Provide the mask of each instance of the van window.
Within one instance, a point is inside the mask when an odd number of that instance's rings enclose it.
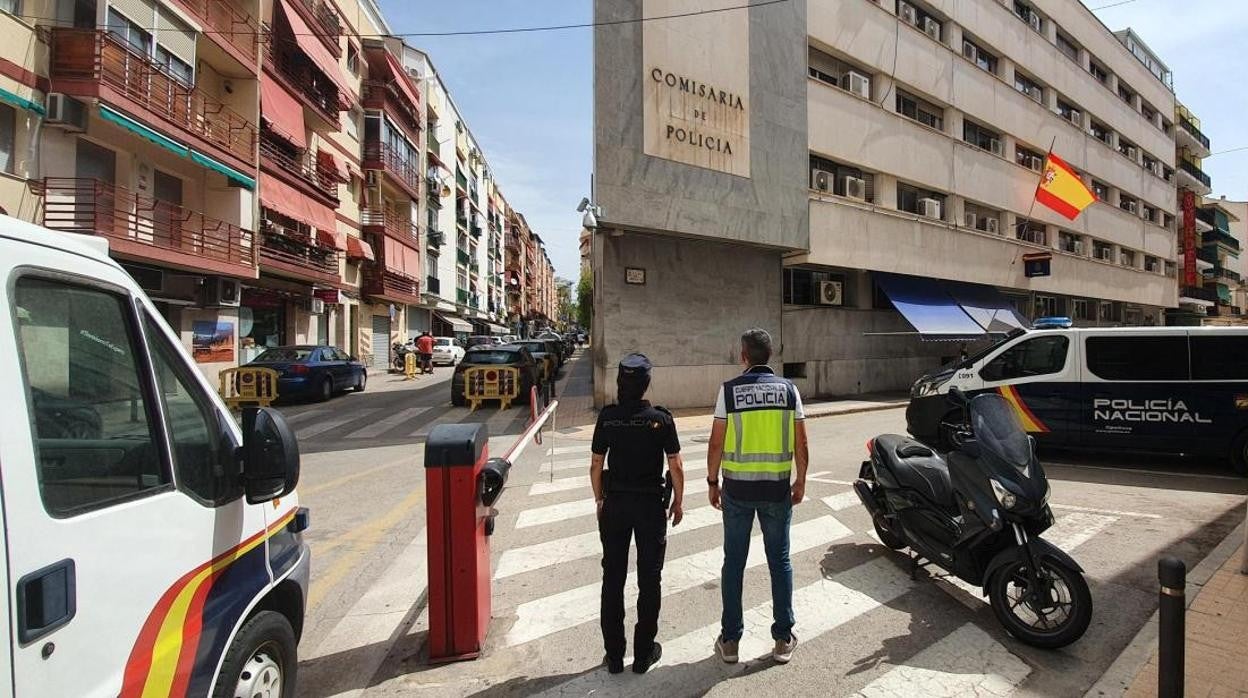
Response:
[[[1166,336],[1110,336],[1090,337],[1086,339],[1087,365],[1090,372],[1101,379],[1131,381],[1165,381],[1188,380],[1188,354],[1187,337],[1180,335]]]
[[[1065,365],[1069,342],[1067,337],[1060,335],[1052,335],[1028,339],[1008,349],[985,366],[979,374],[984,381],[997,381],[1052,374],[1062,371]]]
[[[222,423],[221,415],[196,381],[164,333],[149,316],[145,316],[145,328],[164,403],[169,435],[173,450],[173,463],[178,487],[200,501],[215,505],[231,501],[242,494],[236,462],[233,457],[234,439]]]
[[[24,381],[29,387],[29,401],[41,496],[46,510],[54,516],[71,516],[171,484],[154,427],[153,408],[145,398],[142,362],[129,303],[123,295],[57,281],[23,276],[15,285],[14,300]]]
[[[1190,345],[1192,378],[1196,380],[1248,380],[1248,335],[1200,336],[1189,336]]]

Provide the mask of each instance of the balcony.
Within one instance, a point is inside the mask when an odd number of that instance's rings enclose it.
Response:
[[[413,160],[408,160],[394,147],[385,143],[367,142],[364,149],[363,168],[368,169],[381,170],[398,186],[413,198],[418,198],[420,194],[420,184],[422,177],[417,163]]]
[[[504,245],[507,250],[514,252],[519,255],[521,247],[519,236],[513,233],[508,233],[505,237]]]
[[[185,85],[147,57],[134,51],[115,37],[101,30],[64,28],[52,29],[50,69],[53,90],[81,97],[97,97],[104,102],[116,105],[146,124],[162,128],[192,147],[208,149],[228,157],[235,166],[245,170],[254,168],[258,134],[256,125],[198,88]]]
[[[457,167],[456,178],[456,183],[458,187],[466,192],[468,188],[468,181],[465,175]]]
[[[426,279],[425,293],[435,295],[440,295],[440,279],[432,276],[427,276]]]
[[[1218,300],[1217,292],[1213,290],[1199,287],[1184,287],[1179,292],[1180,299],[1187,298],[1214,303]]]
[[[426,139],[426,149],[438,162],[442,162],[441,153],[441,145],[433,132],[433,125],[430,121],[428,135]]]
[[[414,245],[418,245],[420,238],[420,228],[414,222],[400,216],[395,211],[388,210],[362,209],[360,213],[360,222],[366,233],[381,233],[394,238],[406,241]]]
[[[324,0],[293,0],[289,3],[309,21],[313,30],[321,39],[323,44],[337,57],[341,57],[341,47],[339,42],[342,34],[342,26],[338,14],[329,3]]]
[[[275,226],[262,224],[259,240],[259,261],[261,266],[297,278],[310,281],[331,284],[340,283],[338,250],[317,245],[308,238],[293,231],[285,231]]]
[[[202,22],[206,29],[205,34],[228,52],[244,66],[253,72],[258,58],[259,38],[258,23],[249,15],[226,0],[180,0],[180,4],[186,8]]]
[[[470,261],[470,257],[467,251],[461,249],[457,249],[457,264],[464,266],[468,265]]]
[[[1181,157],[1178,161],[1178,184],[1182,187],[1185,183],[1188,188],[1201,195],[1207,195],[1212,191],[1210,178],[1196,163]]]
[[[31,185],[44,199],[42,225],[52,229],[67,232],[99,235],[109,238],[111,249],[120,256],[158,262],[187,269],[247,278],[256,278],[253,244],[253,232],[185,208],[137,194],[93,179],[71,178],[46,178]]]
[[[441,247],[445,244],[445,234],[439,230],[429,228],[427,235],[427,247],[436,254],[437,249]]]
[[[1213,281],[1237,285],[1241,282],[1241,275],[1237,272],[1226,268],[1220,265],[1215,265],[1212,269],[1205,272],[1204,276],[1207,281]]]
[[[409,304],[418,304],[422,302],[419,280],[404,273],[385,268],[379,263],[370,263],[364,268],[363,281],[360,289],[364,295],[398,303]]]
[[[267,32],[265,38],[265,58],[276,74],[290,86],[290,92],[308,107],[323,121],[323,129],[336,131],[340,122],[340,111],[344,109],[343,98],[337,84],[320,70],[313,61],[300,51],[297,45],[292,42],[275,37],[272,32]]]
[[[456,302],[462,305],[467,305],[469,301],[469,294],[467,290],[461,288],[457,289],[456,296]]]
[[[396,118],[399,123],[403,126],[410,136],[416,137],[421,128],[421,120],[417,105],[410,104],[404,97],[400,96],[398,89],[390,82],[369,80],[364,82],[362,98],[363,106],[367,109],[385,110]]]
[[[1208,157],[1211,145],[1209,139],[1191,119],[1180,115],[1176,122],[1179,128],[1175,130],[1176,138],[1180,147],[1187,147],[1199,157]]]
[[[482,228],[478,218],[474,217],[471,221],[469,228],[470,234],[475,238],[480,238],[482,234]]]
[[[260,142],[261,166],[266,169],[273,170],[300,185],[323,197],[335,206],[338,204],[338,181],[335,174],[325,171],[319,166],[315,151],[309,149],[301,151],[262,130]]]
[[[441,194],[442,183],[439,178],[433,175],[427,175],[425,180],[428,203],[432,207],[442,209]]]
[[[1196,256],[1197,260],[1216,265],[1219,261],[1217,251],[1212,247],[1198,247],[1196,250]]]
[[[1202,242],[1206,245],[1216,245],[1223,248],[1229,253],[1235,255],[1239,254],[1241,247],[1240,243],[1234,236],[1223,230],[1214,229],[1214,230],[1203,233]]]

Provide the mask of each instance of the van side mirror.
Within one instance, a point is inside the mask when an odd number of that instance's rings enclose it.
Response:
[[[243,412],[242,480],[247,502],[252,505],[262,503],[287,495],[295,489],[300,475],[300,454],[295,436],[280,413],[269,408],[246,408]]]

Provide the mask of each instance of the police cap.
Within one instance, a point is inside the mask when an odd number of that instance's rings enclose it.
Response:
[[[636,379],[645,378],[649,376],[652,365],[648,358],[644,354],[638,353],[630,353],[621,359],[618,365],[618,377],[622,379]]]

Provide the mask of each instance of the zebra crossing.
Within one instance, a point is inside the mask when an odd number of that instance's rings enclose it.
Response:
[[[659,638],[664,647],[663,659],[646,675],[611,676],[603,666],[598,618],[601,571],[595,508],[587,475],[590,456],[589,440],[549,439],[547,445],[535,449],[513,469],[492,540],[493,622],[485,651],[522,660],[527,676],[563,676],[533,693],[546,696],[699,695],[725,680],[753,678],[754,672],[770,664],[772,613],[765,557],[758,528],[751,540],[744,594],[746,631],[740,646],[741,664],[726,666],[713,655],[713,642],[719,631],[719,583],[722,554],[721,514],[705,501],[705,444],[691,443],[685,448],[686,488],[684,522],[669,528]],[[823,475],[808,482],[807,501],[795,509],[789,548],[794,570],[794,607],[800,644],[792,665],[824,668],[833,658],[857,656],[837,650],[842,644],[890,646],[901,643],[907,648],[867,666],[843,665],[834,683],[817,691],[821,695],[899,696],[988,694],[1002,696],[1024,691],[1044,663],[1032,649],[1009,638],[997,625],[980,590],[932,567],[912,578],[907,558],[879,544],[868,516],[845,481]],[[1145,521],[1152,515],[1055,503],[1056,522],[1044,538],[1069,552],[1090,544],[1125,517]],[[925,630],[912,636],[871,638],[876,629],[908,624]],[[625,588],[630,624],[637,583],[631,571]]]
[[[286,420],[294,430],[301,447],[307,450],[339,450],[424,441],[434,427],[444,424],[481,423],[486,425],[491,436],[521,433],[530,418],[529,409],[518,407],[504,411],[492,405],[473,413],[466,407],[451,407],[444,393],[439,391],[435,394],[417,396],[409,403],[399,402],[389,407],[369,407],[353,406],[343,410],[334,402],[309,407],[303,406],[282,409]]]

